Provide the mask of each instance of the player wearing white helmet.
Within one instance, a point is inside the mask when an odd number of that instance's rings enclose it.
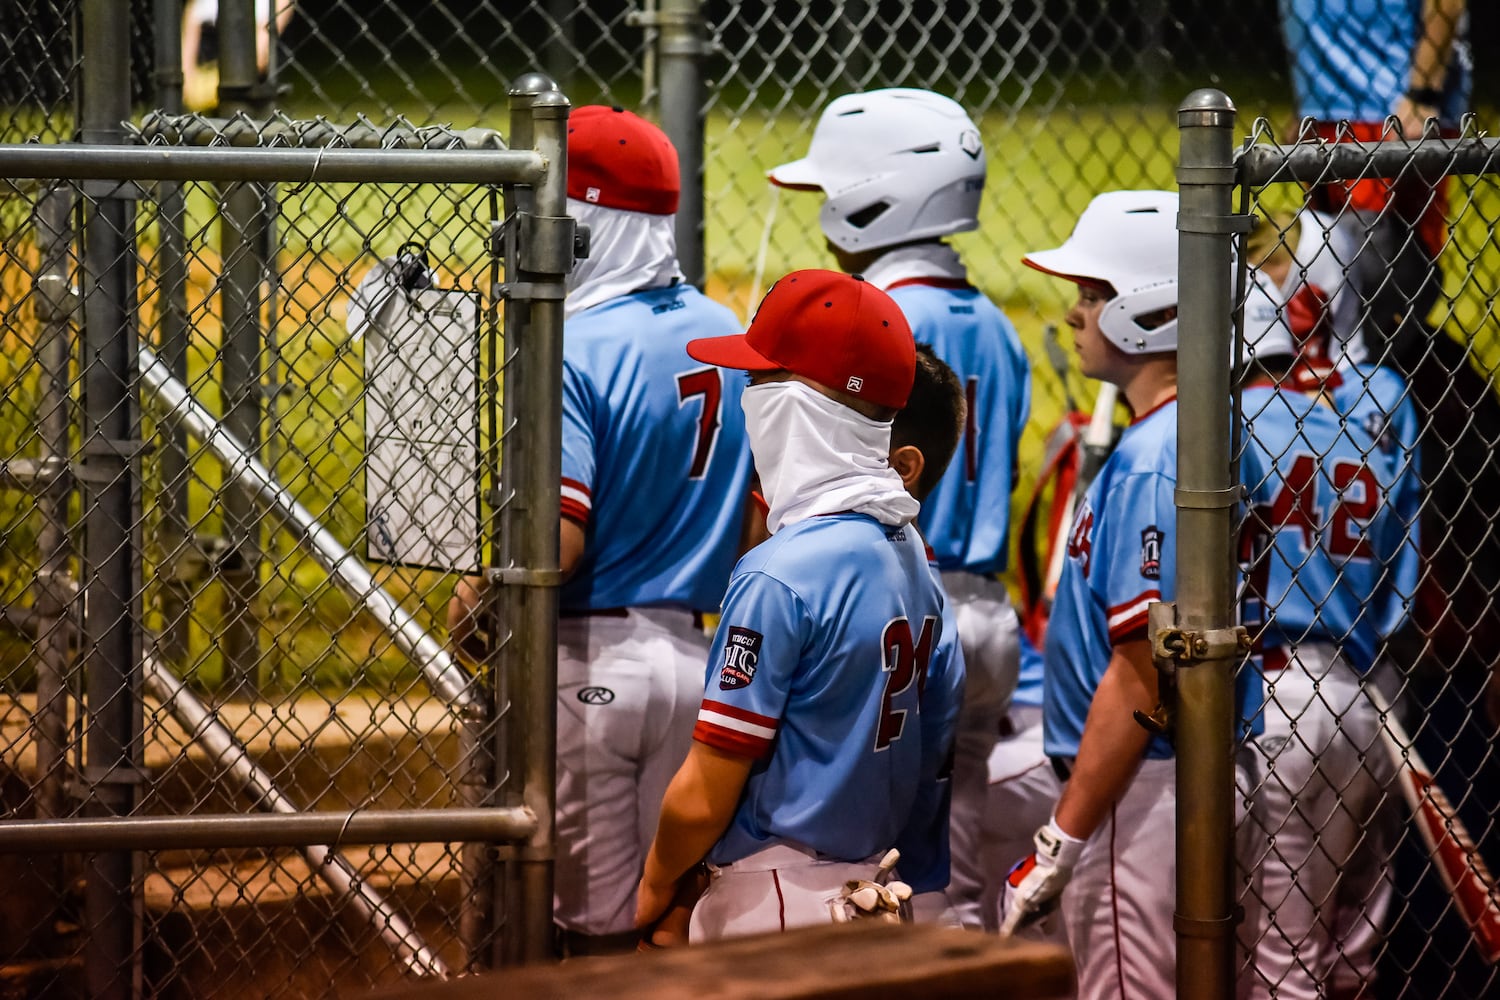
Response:
[[[1079,998],[1168,997],[1174,990],[1175,762],[1171,742],[1140,727],[1132,713],[1151,713],[1158,705],[1158,685],[1147,633],[1147,609],[1154,600],[1172,600],[1175,574],[1177,195],[1158,191],[1122,191],[1100,195],[1090,203],[1063,247],[1026,255],[1025,264],[1076,283],[1079,297],[1067,316],[1083,374],[1117,385],[1135,417],[1089,488],[1075,515],[1045,642],[1044,745],[1065,783],[1051,819],[1034,836],[1035,851],[1014,868],[1003,934],[1041,917],[1061,900],[1068,939],[1077,965]]]
[[[1250,995],[1288,997],[1355,996],[1373,983],[1376,949],[1393,891],[1384,865],[1395,843],[1399,819],[1386,792],[1392,776],[1385,754],[1369,753],[1382,725],[1376,707],[1363,693],[1388,638],[1404,624],[1419,572],[1416,531],[1421,492],[1410,437],[1417,420],[1405,393],[1385,394],[1401,380],[1383,369],[1372,369],[1357,392],[1347,392],[1362,366],[1331,367],[1304,312],[1280,298],[1282,287],[1259,259],[1245,306],[1246,386],[1242,393],[1245,480],[1252,506],[1241,545],[1248,572],[1243,620],[1257,641],[1257,665],[1264,680],[1264,732],[1252,741],[1257,765],[1243,796],[1252,804],[1246,827],[1246,921],[1240,934],[1253,958],[1247,979]]]
[[[819,226],[842,271],[861,274],[900,304],[918,342],[927,343],[956,373],[965,391],[968,415],[960,452],[922,505],[919,525],[935,554],[955,611],[969,676],[954,768],[952,822],[954,916],[966,925],[980,926],[979,830],[987,783],[986,762],[1019,671],[1019,624],[998,576],[1007,567],[1010,494],[1014,485],[1018,442],[1029,412],[1030,367],[1013,325],[993,302],[972,286],[961,258],[942,238],[976,228],[986,172],[985,150],[977,128],[962,107],[947,97],[925,90],[887,89],[838,97],[822,112],[805,158],[773,168],[768,178],[779,187],[823,192]]]

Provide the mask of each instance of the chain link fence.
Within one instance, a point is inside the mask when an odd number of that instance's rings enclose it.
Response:
[[[459,661],[439,628],[458,572],[510,567],[480,613],[518,622],[555,612],[536,521],[557,523],[557,487],[545,464],[515,457],[557,450],[556,424],[516,418],[513,403],[560,366],[561,277],[572,260],[571,221],[561,217],[565,101],[544,93],[513,95],[514,127],[539,147],[509,150],[498,132],[306,121],[150,116],[120,146],[16,145],[0,149],[1,198],[12,211],[3,272],[3,592],[5,837],[0,862],[21,893],[6,906],[5,982],[26,995],[311,995],[547,953],[551,934],[549,865],[497,858],[494,841],[548,849],[551,808],[550,726],[553,640],[545,627],[500,639],[484,662]]]
[[[1188,89],[1210,82],[1231,92],[1283,169],[1262,166],[1242,206],[1265,220],[1243,258],[1259,273],[1307,277],[1331,263],[1375,363],[1399,374],[1405,388],[1384,396],[1362,378],[1344,379],[1377,444],[1365,452],[1421,486],[1403,524],[1421,547],[1415,579],[1391,571],[1380,584],[1395,600],[1376,642],[1381,690],[1484,853],[1496,842],[1495,759],[1480,704],[1496,635],[1493,452],[1500,202],[1492,173],[1414,156],[1395,173],[1452,171],[1438,279],[1369,280],[1410,261],[1388,221],[1303,195],[1310,146],[1274,146],[1296,129],[1278,4],[1159,0],[1127,6],[1095,0],[733,2],[310,0],[264,4],[259,79],[237,77],[217,118],[178,117],[184,103],[208,113],[223,51],[217,36],[182,60],[181,1],[132,0],[128,20],[134,144],[482,148],[509,113],[508,84],[525,70],[545,69],[574,102],[636,106],[667,123],[704,195],[682,213],[700,239],[705,289],[746,318],[769,280],[795,267],[828,266],[812,196],[772,189],[765,172],[804,153],[817,115],[833,96],[880,86],[932,87],[957,99],[981,127],[991,164],[979,231],[956,238],[976,284],[1002,304],[1023,334],[1035,378],[1018,503],[1034,481],[1049,428],[1094,393],[1047,329],[1064,313],[1061,285],[1020,266],[1022,252],[1059,243],[1089,197],[1108,188],[1174,186],[1173,108]],[[118,538],[136,558],[118,604],[143,623],[140,721],[124,738],[145,774],[131,805],[136,814],[226,813],[279,800],[295,810],[414,810],[498,802],[466,785],[467,724],[412,661],[417,632],[437,640],[455,575],[424,566],[488,565],[492,551],[472,544],[496,483],[482,479],[435,510],[420,505],[457,467],[483,467],[502,436],[499,403],[465,423],[451,407],[504,378],[502,360],[476,349],[472,367],[439,363],[454,327],[497,323],[493,226],[506,212],[484,185],[182,182],[127,189],[121,235],[137,256],[117,279],[154,354],[129,362],[195,403],[261,461],[270,485],[243,476],[223,438],[151,403],[130,411],[134,492]],[[1243,977],[1267,995],[1295,996],[1299,977],[1320,975],[1351,995],[1483,997],[1500,986],[1406,810],[1369,720],[1322,690],[1299,696],[1260,660],[1255,667],[1287,728],[1246,744],[1256,777],[1246,782]],[[73,816],[99,776],[83,756],[89,720],[85,674],[65,668],[89,634],[77,592],[89,505],[58,476],[84,444],[89,354],[67,347],[79,330],[80,220],[109,196],[97,181],[64,191],[12,181],[0,195],[4,243],[0,423],[4,727],[7,817]],[[449,842],[342,848],[340,863],[292,846],[147,851],[126,874],[141,908],[126,950],[137,989],[295,996],[402,976],[422,949],[452,970],[522,946],[464,922],[465,905],[517,880],[464,877],[488,860]],[[39,0],[0,10],[0,139],[65,143],[80,134],[83,1]],[[383,435],[371,409],[411,410],[399,380],[380,382],[371,333],[345,314],[372,268],[399,278],[424,259],[438,288],[460,294],[411,298],[434,376],[455,388],[426,412],[451,432],[413,465],[384,460],[423,432]],[[6,963],[46,990],[79,984],[89,903],[81,855],[0,856],[19,893],[1,918],[11,933]],[[1263,872],[1369,868],[1361,891],[1268,887]],[[1334,511],[1272,501],[1268,527],[1331,531]],[[292,500],[335,548],[319,553],[308,526],[273,531],[265,511]],[[1323,815],[1262,809],[1277,790],[1300,802],[1319,781],[1333,804]],[[1318,837],[1305,849],[1283,831],[1325,827],[1337,816],[1359,826],[1352,845]],[[1297,560],[1281,569],[1322,620],[1326,599]],[[1242,428],[1249,449],[1273,420],[1247,403]],[[1391,296],[1418,319],[1376,335]],[[1475,5],[1471,38],[1495,37],[1495,12]],[[1281,480],[1298,471],[1293,450],[1266,447]],[[206,733],[228,734],[243,756],[205,751]],[[1276,761],[1289,745],[1311,776],[1299,779]],[[1360,619],[1328,639],[1342,656]],[[372,615],[365,597],[379,591],[393,606]],[[1340,775],[1318,765],[1345,752]],[[340,582],[356,566],[368,582]]]
[[[1246,576],[1245,620],[1257,649],[1246,668],[1265,699],[1244,749],[1241,900],[1242,977],[1257,996],[1488,996],[1500,983],[1500,895],[1487,866],[1500,822],[1492,732],[1481,703],[1493,666],[1496,602],[1493,453],[1500,440],[1500,405],[1494,392],[1500,191],[1498,151],[1470,118],[1453,138],[1404,142],[1394,121],[1376,143],[1346,125],[1317,140],[1281,145],[1271,124],[1260,119],[1239,159],[1240,201],[1260,223],[1241,247],[1244,381],[1240,396],[1241,469],[1250,507],[1240,545]]]

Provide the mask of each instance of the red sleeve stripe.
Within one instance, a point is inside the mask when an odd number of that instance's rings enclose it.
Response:
[[[705,698],[700,707],[699,719],[711,721],[747,732],[769,738],[774,736],[780,719],[759,714],[737,706]]]
[[[727,704],[705,699],[702,703],[694,733],[695,740],[737,755],[755,758],[763,757],[769,754],[775,737],[778,720]]]
[[[591,490],[580,482],[566,478],[561,478],[561,495],[566,499],[572,499],[587,509],[591,508]]]
[[[588,508],[566,497],[561,500],[560,510],[561,515],[582,525],[587,526],[590,516],[590,512]]]
[[[1110,642],[1118,642],[1132,637],[1147,624],[1150,603],[1160,600],[1160,591],[1150,590],[1131,601],[1115,606],[1109,610],[1107,622]]]
[[[770,753],[779,720],[729,704],[703,699],[694,733],[695,740],[738,755],[755,758],[765,757]]]
[[[694,740],[731,754],[754,759],[763,758],[770,754],[773,741],[752,736],[705,721],[700,718],[695,727],[693,736]]]
[[[591,510],[591,495],[588,488],[574,480],[563,478],[561,482],[560,513],[565,517],[585,525],[589,522]]]

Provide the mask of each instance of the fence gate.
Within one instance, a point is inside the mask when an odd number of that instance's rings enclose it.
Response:
[[[6,501],[4,729],[0,744],[8,822],[0,825],[0,865],[28,902],[15,907],[7,961],[36,993],[315,995],[410,974],[430,977],[550,953],[561,302],[575,243],[564,195],[567,101],[541,77],[526,77],[513,90],[512,149],[495,132],[154,116],[124,145],[0,146],[0,198],[34,208],[6,243],[1,481]],[[461,663],[436,632],[457,573],[489,576],[484,612],[497,641],[487,663]]]

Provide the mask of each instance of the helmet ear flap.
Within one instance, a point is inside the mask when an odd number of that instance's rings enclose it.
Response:
[[[1179,297],[1177,281],[1173,280],[1118,295],[1105,304],[1099,318],[1100,331],[1117,347],[1128,354],[1149,354],[1175,351],[1178,343],[1176,309]],[[1159,319],[1169,310],[1174,310],[1169,319]],[[1156,317],[1159,322],[1149,322]]]

